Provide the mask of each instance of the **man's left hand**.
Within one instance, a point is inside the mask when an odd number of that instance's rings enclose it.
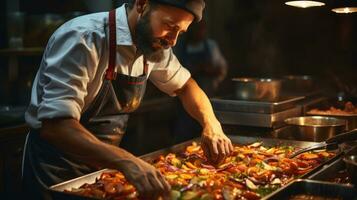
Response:
[[[219,164],[228,155],[233,151],[233,147],[231,142],[229,138],[224,134],[220,123],[215,116],[213,109],[209,100],[207,96],[192,78],[190,78],[183,87],[175,92],[180,99],[185,109],[192,117],[198,121],[203,128],[201,141],[201,145],[205,154],[205,155],[212,164]]]
[[[227,155],[228,157],[233,150],[233,146],[230,139],[224,134],[221,126],[218,121],[216,125],[214,125],[210,124],[210,125],[203,127],[203,130],[201,140],[201,145],[204,152],[208,160],[212,163],[216,165],[223,161]]]

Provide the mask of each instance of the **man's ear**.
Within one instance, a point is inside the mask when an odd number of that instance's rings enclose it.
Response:
[[[136,0],[136,8],[138,13],[142,14],[144,12],[146,5],[147,7],[148,1],[148,0]]]

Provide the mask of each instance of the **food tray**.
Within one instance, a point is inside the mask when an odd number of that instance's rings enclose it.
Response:
[[[270,114],[279,112],[292,108],[298,104],[296,103],[305,98],[304,96],[296,96],[294,97],[284,97],[279,100],[271,102],[267,101],[252,101],[240,100],[236,100],[232,97],[218,98],[211,98],[210,100],[215,111],[225,111],[234,112],[253,113]]]
[[[73,188],[77,188],[85,183],[94,183],[96,178],[97,178],[104,172],[110,169],[104,169],[84,176],[80,177],[61,183],[54,185],[50,187],[50,193],[53,199],[69,199],[78,200],[89,199],[84,197],[66,193],[62,192],[65,190],[69,190]],[[249,144],[259,141],[263,142],[264,147],[265,146],[290,145],[298,148],[302,148],[310,146],[317,143],[315,142],[300,141],[288,140],[283,140],[267,138],[250,137],[236,136],[232,136],[228,135],[231,140],[234,144],[242,144],[240,145]],[[199,141],[198,137],[197,139],[187,141],[183,143],[178,144],[168,148],[163,149],[141,156],[143,160],[150,162],[152,161],[160,155],[166,154],[170,152],[177,153],[182,151],[189,145],[194,141]],[[337,152],[336,156],[326,161],[312,170],[308,173],[303,175],[301,178],[308,177],[320,170],[324,165],[332,162],[338,158],[341,153]]]
[[[342,158],[340,158],[324,166],[323,169],[308,177],[308,179],[332,182],[337,178],[341,179],[339,184],[345,184],[352,185],[352,178],[351,174],[347,172],[346,166]],[[346,150],[344,150],[345,154],[353,153],[357,153],[357,146],[352,146],[354,147],[346,147]]]
[[[304,110],[305,114],[308,115],[315,115],[324,116],[333,117],[346,120],[347,122],[347,130],[351,130],[357,128],[357,114],[340,115],[328,114],[315,114],[310,112],[310,110],[315,109],[319,109],[326,110],[333,106],[333,107],[338,108],[342,108],[347,101],[340,101],[336,98],[325,98],[325,99],[319,102],[317,102],[313,104],[308,105]],[[355,99],[350,99],[350,100],[356,107],[357,103],[357,100]]]
[[[335,183],[337,183],[333,181],[338,178],[343,179],[342,183],[341,181],[337,184],[345,184],[352,185],[351,182],[350,178],[351,178],[346,169],[345,163],[344,163],[342,159],[339,159],[329,164],[324,166],[324,169],[319,171],[316,173],[311,175],[308,179],[328,182]]]
[[[352,186],[337,184],[327,182],[312,180],[308,180],[298,179],[283,187],[277,190],[264,198],[262,199],[271,200],[282,199],[289,200],[292,195],[301,195],[299,194],[321,196],[327,198],[337,198],[343,200],[357,200],[357,193],[356,189]],[[310,197],[305,199],[311,199]]]

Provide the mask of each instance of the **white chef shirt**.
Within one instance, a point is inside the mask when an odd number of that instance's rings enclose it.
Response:
[[[73,19],[63,24],[60,28],[56,30],[49,40],[46,48],[32,88],[31,101],[25,116],[26,121],[32,128],[41,128],[41,119],[49,119],[61,117],[70,117],[79,120],[81,115],[93,101],[98,93],[103,81],[105,72],[108,66],[109,50],[108,43],[109,39],[108,34],[108,12],[102,12],[81,16]],[[143,56],[135,57],[136,48],[132,40],[127,18],[125,4],[116,9],[117,42],[116,65],[116,72],[133,76],[140,76],[143,71]],[[190,72],[180,64],[170,47],[170,49],[165,50],[165,59],[159,63],[154,63],[148,62],[148,77],[150,81],[162,91],[171,96],[175,96],[174,91],[182,87],[190,77]]]

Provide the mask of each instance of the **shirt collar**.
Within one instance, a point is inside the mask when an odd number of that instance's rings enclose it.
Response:
[[[134,45],[133,42],[131,35],[130,29],[129,28],[128,21],[126,13],[126,4],[123,4],[123,5],[116,9],[116,24],[117,32],[116,30],[117,45],[123,45],[130,46]]]

